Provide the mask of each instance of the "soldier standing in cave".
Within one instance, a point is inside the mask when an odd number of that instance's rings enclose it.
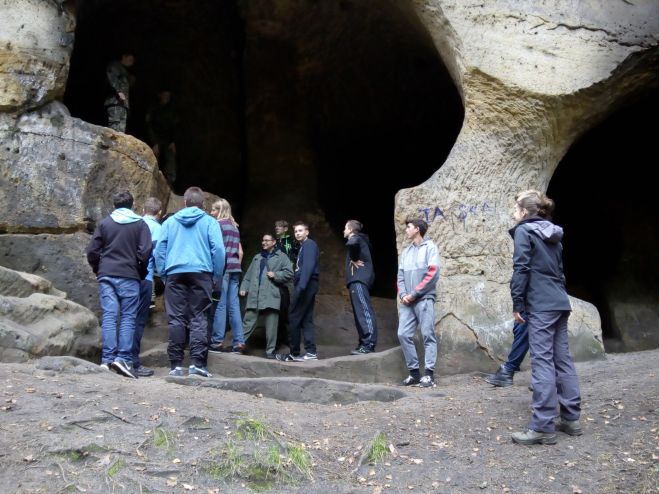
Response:
[[[135,61],[134,55],[130,52],[126,52],[121,55],[120,60],[114,60],[107,65],[106,72],[106,77],[109,88],[109,93],[104,102],[108,118],[108,127],[121,132],[125,132],[128,114],[130,106],[129,101],[129,91],[131,83],[131,76],[128,71],[128,68],[133,66]]]
[[[157,103],[149,108],[146,115],[146,123],[148,138],[155,156],[158,160],[159,166],[163,172],[170,186],[172,186],[176,180],[176,173],[177,169],[176,158],[176,148],[175,139],[179,121],[178,116],[171,101],[172,97],[172,92],[166,89],[161,89],[158,93],[158,99]]]

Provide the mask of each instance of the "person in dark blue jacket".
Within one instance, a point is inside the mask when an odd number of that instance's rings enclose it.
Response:
[[[343,234],[346,239],[347,252],[345,266],[346,285],[349,291],[354,317],[359,339],[358,347],[350,353],[356,355],[367,354],[373,352],[377,343],[377,324],[370,298],[370,291],[373,285],[375,277],[371,251],[371,246],[368,236],[360,231],[363,227],[362,223],[356,220],[348,220],[345,225]]]
[[[581,399],[578,380],[568,345],[568,320],[571,308],[565,285],[562,258],[562,228],[548,221],[554,208],[554,202],[538,191],[530,190],[517,195],[514,218],[518,222],[510,232],[514,240],[513,273],[510,284],[514,318],[517,323],[528,321],[528,332],[531,360],[533,395],[532,408],[533,412],[527,431],[512,433],[513,442],[523,444],[555,444],[557,429],[571,435],[579,435],[583,432],[579,424]],[[557,408],[561,416],[555,424]],[[521,315],[526,312],[526,319]]]
[[[207,377],[212,377],[207,368],[207,361],[209,342],[209,322],[212,303],[212,292],[213,282],[221,280],[225,262],[225,249],[218,221],[203,210],[204,196],[203,191],[197,187],[189,187],[184,194],[185,207],[166,220],[162,226],[154,257],[157,271],[161,279],[165,280],[165,307],[168,317],[169,332],[168,355],[170,362],[170,376],[181,376],[187,327],[190,333],[190,359],[189,374]]]
[[[98,225],[87,248],[87,259],[93,271],[97,276],[102,314],[102,349],[101,366],[106,369],[111,368],[119,373],[132,378],[136,377],[133,366],[133,344],[140,293],[140,280],[145,278],[152,249],[151,235],[148,227],[141,217],[132,211],[133,198],[129,191],[116,193],[112,197],[115,210]],[[117,315],[120,319],[117,339]]]
[[[299,361],[318,360],[315,342],[313,315],[315,300],[319,287],[319,250],[316,242],[309,238],[309,225],[300,221],[294,224],[294,234],[296,239],[300,244],[300,250],[298,254],[294,276],[294,289],[289,314],[289,330],[290,354],[277,354],[276,359],[284,361]],[[300,347],[302,334],[304,338],[305,354],[300,356]]]

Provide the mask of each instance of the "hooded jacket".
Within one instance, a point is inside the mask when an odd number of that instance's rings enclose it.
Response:
[[[513,302],[513,312],[534,312],[571,310],[568,296],[565,288],[565,278],[563,273],[562,252],[562,244],[563,232],[562,228],[543,218],[535,216],[521,221],[509,231],[514,241],[513,266],[513,273],[510,284],[511,294]]]
[[[128,208],[120,208],[114,210],[109,216],[103,219],[97,227],[87,248],[87,256],[88,262],[99,279],[104,276],[141,280],[146,276],[148,263],[152,249],[151,235],[148,227],[141,217]]]
[[[212,273],[216,280],[222,277],[225,260],[225,250],[219,225],[216,219],[212,217],[198,207],[186,207],[167,219],[162,226],[154,257],[157,271],[161,277],[179,273]]]
[[[397,279],[398,296],[400,300],[406,295],[413,295],[415,302],[425,299],[436,300],[436,286],[439,279],[439,256],[437,247],[431,240],[423,239],[418,246],[413,243],[405,248],[400,258]]]
[[[373,263],[371,253],[371,246],[368,235],[361,233],[356,233],[349,238],[346,242],[347,252],[345,266],[345,277],[347,286],[355,282],[361,282],[371,290],[375,277]],[[351,263],[351,261],[355,262],[361,260],[365,266],[358,267]]]

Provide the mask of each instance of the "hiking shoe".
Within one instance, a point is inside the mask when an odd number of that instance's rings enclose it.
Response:
[[[507,370],[504,365],[501,365],[499,369],[493,374],[489,374],[485,379],[485,381],[492,385],[499,387],[507,387],[513,385],[513,377],[514,373]]]
[[[183,375],[183,371],[181,367],[177,367],[175,368],[170,370],[169,372],[169,376],[180,377],[184,376]]]
[[[316,360],[318,360],[317,354],[308,352],[301,357],[303,361]]]
[[[434,381],[432,376],[426,375],[420,379],[418,386],[424,388],[432,388],[436,387],[436,385]]]
[[[361,355],[371,353],[371,350],[368,348],[363,346],[359,346],[354,350],[351,351],[351,355]]]
[[[209,345],[209,349],[208,351],[212,353],[221,353],[225,351],[224,346],[222,343],[212,343]]]
[[[275,359],[277,358],[277,354],[274,353],[276,352],[268,353],[270,352],[266,352],[265,357],[267,359]]]
[[[290,362],[294,361],[294,357],[290,353],[288,354],[276,354],[275,356],[276,360],[284,362]]]
[[[101,365],[100,363],[100,368],[105,371],[109,371],[110,369],[110,364],[108,363],[102,363]]]
[[[134,370],[134,374],[138,377],[149,377],[154,375],[154,370],[147,367],[141,366],[140,367]]]
[[[190,365],[188,374],[191,375],[196,375],[209,378],[213,375],[208,371],[206,367],[193,365]]]
[[[560,417],[556,424],[556,429],[567,434],[571,436],[579,436],[583,434],[583,431],[580,425],[579,420],[575,420],[571,421]]]
[[[232,353],[243,354],[246,350],[246,345],[242,343],[237,343],[239,344],[234,345],[231,351]]]
[[[511,435],[512,441],[515,443],[527,445],[540,444],[556,444],[557,441],[555,432],[540,432],[529,429],[523,432],[516,432]]]
[[[400,384],[400,385],[405,386],[409,386],[418,385],[420,382],[420,378],[409,375],[408,377],[403,380]]]
[[[137,378],[134,372],[132,362],[127,362],[122,359],[117,358],[114,362],[110,364],[110,367],[118,373],[127,377],[135,379]]]

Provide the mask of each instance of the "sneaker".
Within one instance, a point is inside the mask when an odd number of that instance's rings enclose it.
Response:
[[[122,359],[118,358],[109,366],[118,373],[127,377],[135,379],[137,378],[134,372],[132,362],[127,362]]]
[[[571,436],[579,436],[583,434],[583,431],[580,425],[579,420],[574,420],[572,421],[564,419],[561,416],[556,423],[556,429],[567,434]]]
[[[405,386],[409,386],[418,385],[420,382],[420,378],[410,375],[400,383],[400,385]]]
[[[286,362],[291,362],[295,360],[292,354],[288,353],[290,354],[275,354],[275,359],[279,361]]]
[[[221,353],[225,351],[225,349],[223,343],[212,343],[209,345],[209,349],[208,351],[212,353]]]
[[[527,445],[540,444],[556,444],[557,441],[555,432],[541,432],[529,429],[523,432],[516,432],[511,435],[512,441],[515,443]]]
[[[302,360],[305,361],[314,360],[318,360],[317,354],[308,352],[302,356]]]
[[[180,377],[184,376],[183,375],[183,371],[181,367],[177,367],[175,368],[170,370],[169,372],[169,376]]]
[[[101,365],[100,363],[100,368],[105,371],[109,371],[110,369],[110,364],[108,363],[102,363]]]
[[[188,374],[191,375],[196,375],[204,377],[209,377],[207,378],[213,377],[211,373],[207,370],[207,368],[202,366],[190,365]]]
[[[420,379],[418,386],[424,388],[432,388],[436,387],[436,385],[434,381],[432,376],[426,375]]]
[[[134,374],[138,377],[149,377],[154,375],[154,370],[144,366],[140,366],[140,367],[134,370]]]
[[[292,358],[293,361],[298,362],[304,362],[304,356],[302,355],[295,355],[291,354]]]
[[[154,309],[156,306],[154,302],[152,301],[149,306],[149,309]]]
[[[368,348],[363,346],[359,346],[354,350],[351,351],[351,355],[361,355],[371,353],[371,350]]]
[[[274,352],[271,353],[267,352],[266,351],[265,358],[268,359],[275,359],[277,358],[277,354]]]
[[[231,351],[232,353],[243,354],[246,350],[246,345],[242,343],[237,343],[239,344],[234,345]]]

